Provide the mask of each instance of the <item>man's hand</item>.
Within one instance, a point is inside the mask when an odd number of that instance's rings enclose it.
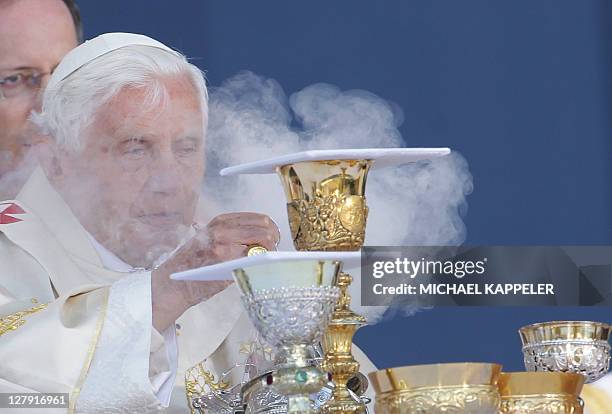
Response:
[[[161,333],[189,308],[211,297],[224,289],[233,282],[229,281],[174,281],[169,278],[171,274],[190,269],[243,257],[247,255],[248,245],[258,244],[269,250],[275,250],[278,242],[280,233],[276,225],[268,216],[254,213],[231,213],[217,216],[202,230],[198,230],[197,234],[157,269],[152,272],[153,325]]]

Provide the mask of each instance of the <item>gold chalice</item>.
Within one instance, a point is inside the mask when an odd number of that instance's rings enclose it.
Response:
[[[365,192],[366,177],[371,164],[371,160],[320,160],[294,163],[277,167],[287,198],[287,210],[292,237],[296,249],[300,251],[351,251],[358,250],[363,246],[368,209],[366,205]]]
[[[573,373],[547,372],[517,372],[515,373],[502,373],[499,380],[499,390],[501,397],[501,414],[582,414],[584,405],[579,396],[586,378],[582,375]]]
[[[501,370],[501,366],[496,364],[480,363],[450,363],[446,364],[418,365],[390,368],[370,373],[369,377],[376,392],[375,412],[378,414],[498,414],[500,399],[497,383]]]
[[[609,340],[611,328],[608,324],[598,322],[582,321],[554,321],[534,324],[520,328],[519,332],[523,345],[523,351],[526,371],[574,372],[586,376],[586,383],[593,382],[602,377],[609,371],[610,361],[610,347]]]

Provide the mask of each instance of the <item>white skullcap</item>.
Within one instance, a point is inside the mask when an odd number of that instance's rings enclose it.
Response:
[[[97,58],[110,52],[127,46],[138,45],[154,47],[165,50],[178,56],[178,53],[162,43],[144,35],[129,33],[105,33],[85,42],[69,52],[61,61],[51,76],[47,85],[47,89],[55,86],[81,67]]]

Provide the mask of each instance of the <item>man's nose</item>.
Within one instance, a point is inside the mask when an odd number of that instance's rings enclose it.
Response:
[[[151,171],[147,187],[150,191],[159,195],[176,195],[180,189],[180,181],[179,166],[171,151],[162,151],[157,156],[151,166]]]

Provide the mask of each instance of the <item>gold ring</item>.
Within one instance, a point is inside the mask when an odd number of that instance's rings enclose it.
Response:
[[[255,245],[248,245],[247,248],[247,256],[252,256],[266,253],[269,251],[265,247],[257,244],[253,244]]]

